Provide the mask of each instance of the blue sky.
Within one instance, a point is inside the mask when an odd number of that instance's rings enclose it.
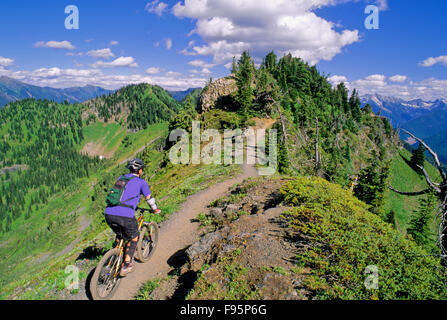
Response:
[[[371,93],[397,96],[408,99],[417,98],[431,99],[447,98],[447,51],[445,31],[447,27],[447,1],[393,0],[170,0],[57,0],[25,1],[1,0],[0,5],[0,40],[0,75],[6,75],[31,84],[56,87],[96,85],[114,89],[131,83],[148,82],[173,90],[202,86],[206,81],[228,75],[230,59],[248,48],[257,63],[272,49],[280,56],[289,52],[302,58],[329,76],[331,83],[345,82],[350,88],[357,88],[362,94]],[[364,12],[367,5],[375,5],[379,10],[379,30],[367,30],[363,24],[367,16]],[[65,29],[65,7],[73,4],[79,9],[79,30]]]

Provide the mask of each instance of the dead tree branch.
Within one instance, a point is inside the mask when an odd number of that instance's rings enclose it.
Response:
[[[440,174],[443,181],[446,182],[447,180],[447,176],[443,169],[442,170],[441,164],[439,160],[439,158],[436,152],[435,152],[421,139],[415,136],[415,135],[408,131],[404,129],[401,130],[405,132],[405,133],[409,135],[413,138],[421,143],[427,150],[432,156],[434,158],[436,166]]]
[[[441,189],[439,188],[439,184],[435,183],[431,181],[430,177],[427,172],[423,166],[417,165],[417,166],[422,172],[423,173],[427,183],[430,187],[434,189],[437,193],[441,193]]]
[[[424,190],[415,192],[408,192],[400,191],[394,188],[390,185],[387,187],[394,192],[402,195],[413,196],[417,196],[429,193],[431,190],[431,188],[428,188]]]
[[[403,129],[401,130],[422,144],[434,159],[436,167],[442,179],[442,183],[435,183],[431,178],[423,166],[417,165],[417,166],[422,172],[429,187],[423,191],[415,192],[402,192],[395,189],[389,185],[389,189],[399,194],[411,196],[415,196],[425,194],[434,191],[441,202],[440,207],[436,214],[436,217],[440,216],[441,220],[439,224],[438,233],[438,245],[441,251],[443,259],[447,257],[447,184],[447,174],[443,169],[439,160],[437,153],[432,150],[423,140],[417,137],[409,131]],[[446,260],[443,260],[444,264],[447,264]]]

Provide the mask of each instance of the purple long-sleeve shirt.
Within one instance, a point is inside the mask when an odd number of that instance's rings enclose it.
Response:
[[[135,217],[135,210],[140,200],[142,194],[146,199],[151,193],[150,189],[146,181],[134,175],[135,177],[127,183],[126,187],[121,198],[121,200],[124,204],[132,206],[134,209],[129,208],[120,206],[110,207],[105,208],[105,214],[112,215],[127,217],[131,218]],[[130,177],[134,174],[126,174],[125,177]]]

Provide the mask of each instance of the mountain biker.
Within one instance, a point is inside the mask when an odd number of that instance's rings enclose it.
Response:
[[[133,262],[133,258],[139,238],[139,234],[137,221],[135,217],[135,210],[140,200],[142,194],[156,215],[162,211],[156,207],[155,200],[151,195],[151,192],[146,181],[141,178],[145,164],[141,159],[133,159],[128,162],[127,168],[131,171],[123,177],[130,178],[122,194],[122,199],[128,199],[115,206],[110,206],[105,209],[105,220],[117,236],[116,241],[120,242],[120,235],[122,235],[124,241],[129,241],[126,249],[124,262],[121,271],[120,275],[124,276],[133,271],[134,266]],[[119,180],[124,176],[120,176]]]

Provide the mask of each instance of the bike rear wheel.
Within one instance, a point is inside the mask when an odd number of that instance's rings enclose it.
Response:
[[[158,227],[156,223],[151,223],[144,226],[141,231],[138,243],[136,250],[136,254],[137,259],[141,262],[147,262],[151,257],[155,251],[157,246],[158,238]]]
[[[100,261],[97,266],[91,280],[90,285],[90,292],[94,300],[107,300],[111,298],[117,289],[121,280],[120,276],[121,264],[122,260],[121,251],[119,248],[114,248],[106,253]]]

